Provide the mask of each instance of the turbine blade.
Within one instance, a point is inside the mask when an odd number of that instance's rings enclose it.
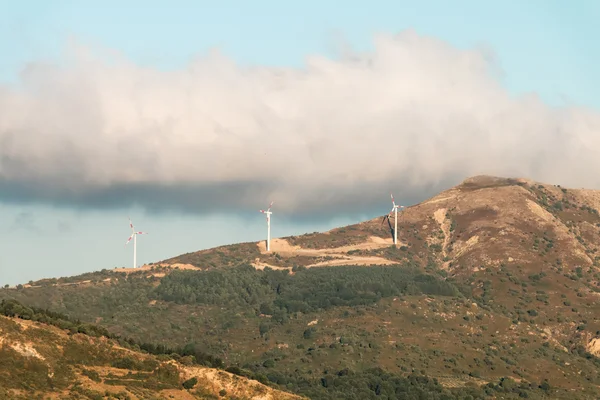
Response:
[[[130,242],[134,235],[133,233],[128,239],[126,243],[124,244],[126,245]]]
[[[395,202],[394,198],[392,194],[390,194],[391,198],[391,200],[394,206],[395,206]]]
[[[149,234],[146,232],[136,232],[136,234]]]
[[[271,201],[270,205],[269,203],[268,211],[270,211],[271,208],[274,202],[275,201]]]

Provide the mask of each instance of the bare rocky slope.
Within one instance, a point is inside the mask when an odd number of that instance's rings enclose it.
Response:
[[[207,350],[220,354],[226,362],[266,376],[272,384],[317,398],[336,398],[326,378],[347,368],[357,374],[376,366],[400,377],[419,373],[435,378],[444,388],[487,387],[488,396],[496,396],[506,379],[531,388],[530,397],[541,390],[540,398],[598,398],[600,356],[600,253],[600,191],[568,188],[521,179],[480,176],[467,179],[459,185],[411,207],[399,214],[397,246],[393,246],[391,225],[379,218],[326,232],[274,239],[271,253],[265,253],[264,242],[238,244],[186,254],[135,270],[111,270],[74,277],[36,282],[30,287],[0,290],[0,296],[60,311],[84,319],[92,319],[113,332],[170,343],[203,342]],[[302,378],[315,387],[313,392],[302,389]],[[527,388],[523,387],[505,392],[520,395]]]

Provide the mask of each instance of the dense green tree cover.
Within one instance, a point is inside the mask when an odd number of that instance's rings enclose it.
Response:
[[[262,313],[273,314],[277,308],[291,313],[299,311],[308,312],[339,306],[352,306],[373,304],[381,298],[406,294],[424,294],[448,296],[459,296],[460,293],[456,287],[437,276],[425,274],[413,267],[385,266],[364,267],[354,266],[343,266],[332,268],[316,268],[300,270],[291,275],[288,270],[274,270],[267,268],[263,271],[256,271],[253,267],[245,265],[234,268],[201,272],[195,271],[176,271],[164,277],[154,293],[159,299],[185,304],[205,304],[225,306],[252,306]]]
[[[216,337],[239,319],[254,321],[253,328],[266,338],[269,331],[289,318],[298,319],[297,312],[318,312],[342,306],[356,306],[356,310],[368,308],[384,297],[422,294],[460,297],[467,293],[439,274],[427,274],[411,266],[341,267],[286,270],[270,270],[258,271],[249,266],[243,266],[205,271],[175,271],[161,279],[142,275],[130,275],[113,282],[78,288],[69,286],[3,291],[4,295],[18,296],[23,302],[60,309],[63,314],[34,307],[27,307],[15,301],[6,300],[0,303],[0,313],[50,324],[78,333],[114,338],[126,347],[173,358],[187,364],[194,363],[219,368],[316,399],[347,399],[422,398],[426,399],[485,398],[501,392],[504,398],[528,397],[537,399],[549,389],[548,385],[517,385],[507,380],[481,388],[445,389],[433,380],[425,377],[393,374],[365,366],[353,372],[319,366],[320,372],[302,370],[305,360],[298,358],[296,363],[281,364],[271,355],[250,362],[221,346],[214,346]],[[110,334],[106,329],[64,315],[76,315],[91,322],[86,316],[102,316],[108,328],[136,320],[140,330],[124,334],[148,340],[149,332],[157,343],[144,343]],[[184,325],[191,333],[193,328],[202,333],[197,336],[190,335],[178,341],[165,341],[165,334],[180,331]],[[298,330],[297,337],[300,341],[315,340],[314,327]],[[118,359],[115,365],[128,365],[140,369],[148,366],[134,366],[129,359]],[[253,317],[253,313],[270,314],[273,318]],[[208,353],[221,354],[227,362]],[[164,300],[151,306],[153,299]],[[216,314],[203,311],[219,310]]]
[[[263,275],[250,266],[245,266],[230,269],[212,270],[203,272],[186,270],[173,272],[162,279],[160,285],[156,288],[155,295],[162,300],[175,302],[181,304],[204,304],[228,306],[236,305],[240,306],[247,305],[257,305],[266,298],[272,297],[270,286],[262,281]]]
[[[476,387],[456,389],[445,389],[435,380],[425,376],[412,374],[406,377],[392,374],[376,368],[355,372],[345,369],[338,371],[325,370],[319,379],[309,378],[301,373],[278,371],[271,359],[256,365],[248,364],[241,368],[235,365],[226,366],[223,360],[206,353],[195,343],[173,349],[161,344],[143,343],[109,334],[104,328],[91,324],[84,324],[65,315],[38,308],[25,306],[14,300],[3,300],[0,304],[0,313],[7,316],[42,322],[69,330],[73,333],[81,333],[96,337],[103,336],[117,340],[126,347],[135,348],[156,355],[166,355],[183,363],[194,363],[219,368],[223,368],[232,373],[250,378],[275,387],[305,395],[312,399],[358,399],[362,400],[379,399],[482,399],[501,392],[507,398],[527,397],[535,398],[550,391],[550,387],[546,381],[539,386],[526,384],[517,385],[514,381],[504,379],[497,384],[490,384],[484,387]],[[111,361],[112,366],[142,371],[153,371],[157,365],[141,363],[131,358],[120,358]],[[83,354],[81,348],[65,349],[78,357],[90,358],[90,354]],[[98,354],[91,358],[98,360]]]
[[[412,373],[407,376],[401,376],[389,373],[380,368],[372,368],[357,372],[352,371],[347,368],[339,371],[325,370],[322,376],[318,379],[307,379],[303,374],[283,373],[274,369],[260,372],[256,367],[250,367],[250,371],[230,366],[227,371],[243,376],[258,380],[264,383],[272,382],[278,385],[280,389],[291,391],[317,400],[394,400],[398,399],[415,400],[427,399],[436,400],[469,400],[494,398],[515,399],[521,398],[544,399],[554,392],[546,380],[541,384],[518,383],[509,378],[502,378],[497,383],[493,383],[480,387],[474,385],[460,388],[445,388],[435,379],[420,374]]]
[[[370,267],[344,266],[329,268],[298,269],[292,273],[287,270],[270,270],[258,271],[250,266],[242,266],[205,271],[174,271],[163,278],[129,275],[116,281],[81,287],[70,286],[9,290],[0,290],[0,298],[14,298],[27,305],[53,309],[89,322],[102,317],[101,324],[111,331],[139,340],[168,343],[172,346],[185,344],[180,340],[197,341],[196,332],[203,332],[216,336],[242,318],[248,318],[250,314],[265,314],[273,317],[259,329],[261,335],[269,331],[271,323],[284,323],[295,313],[325,310],[341,306],[366,306],[374,304],[381,298],[406,294],[418,294],[462,296],[453,284],[444,280],[442,276],[426,274],[411,266],[376,266]],[[203,308],[203,320],[186,314],[186,305]],[[225,309],[218,313],[204,313],[206,306]],[[164,300],[153,307],[148,307],[152,300]],[[70,328],[67,323],[63,315],[61,327]],[[171,333],[176,333],[180,341],[172,341]]]

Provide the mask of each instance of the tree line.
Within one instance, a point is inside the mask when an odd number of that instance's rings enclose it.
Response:
[[[372,304],[385,297],[422,294],[445,296],[462,296],[457,287],[438,276],[424,273],[415,267],[383,266],[366,267],[362,266],[344,266],[325,268],[300,269],[293,273],[288,270],[275,270],[267,268],[260,272],[248,265],[242,265],[237,267],[199,272],[187,270],[173,272],[162,279],[153,294],[156,298],[181,304],[204,304],[224,306],[252,306],[259,312],[262,306],[266,310],[277,308],[289,313],[318,311],[338,306],[355,306]]]
[[[159,356],[166,356],[186,364],[194,364],[217,368],[258,381],[276,388],[301,394],[313,399],[327,400],[344,398],[349,400],[388,399],[484,399],[502,394],[504,398],[543,398],[552,390],[546,381],[541,384],[517,383],[507,378],[481,387],[468,387],[453,389],[444,388],[436,379],[415,373],[404,376],[393,374],[378,368],[373,368],[354,372],[346,368],[340,371],[323,370],[316,378],[299,373],[278,371],[265,364],[256,365],[246,364],[241,368],[238,364],[226,365],[222,359],[203,351],[199,344],[192,343],[178,347],[142,342],[112,334],[102,327],[70,318],[63,314],[40,308],[26,306],[15,300],[1,300],[0,305],[0,314],[10,317],[36,321],[68,330],[70,334],[83,334],[94,337],[104,337],[117,341],[121,346]],[[360,282],[360,274],[356,274],[349,279],[350,285],[342,286],[319,284],[317,277],[323,278],[324,274],[301,278],[298,283],[292,283],[294,278],[278,271],[267,271],[259,275],[262,283],[273,290],[272,298],[289,293],[277,306],[287,307],[287,301],[301,301],[312,307],[322,307],[319,296],[313,297],[301,291],[294,294],[289,291],[300,289],[301,285],[316,285],[317,293],[325,287],[338,293],[344,293],[344,289],[365,294],[374,293],[401,293],[411,287],[427,290],[433,287],[435,292],[440,289],[429,279],[418,274],[407,280],[407,276],[391,274],[381,287],[370,280]],[[241,299],[253,300],[255,292],[251,289],[239,294]],[[226,274],[218,278],[228,287]],[[232,282],[246,282],[247,276]],[[179,279],[191,277],[185,272]],[[383,268],[378,274],[385,274],[389,272]],[[399,286],[392,291],[393,282]],[[370,296],[361,297],[371,302]],[[225,297],[232,300],[230,292]],[[256,299],[255,304],[265,304]],[[340,294],[339,298],[343,301],[345,296]],[[442,285],[442,291],[449,290]]]

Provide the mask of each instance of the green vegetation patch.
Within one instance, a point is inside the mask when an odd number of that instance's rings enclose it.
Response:
[[[159,299],[184,304],[204,304],[224,306],[254,306],[263,313],[272,314],[276,308],[290,313],[299,311],[308,312],[339,306],[351,306],[373,304],[382,298],[407,294],[423,294],[447,296],[461,296],[459,290],[451,283],[444,281],[441,277],[424,273],[413,267],[389,266],[378,266],[372,267],[350,266],[304,269],[291,274],[286,270],[272,270],[268,268],[260,272],[250,266],[240,266],[236,268],[202,272],[185,270],[174,272],[163,278],[154,293]]]

